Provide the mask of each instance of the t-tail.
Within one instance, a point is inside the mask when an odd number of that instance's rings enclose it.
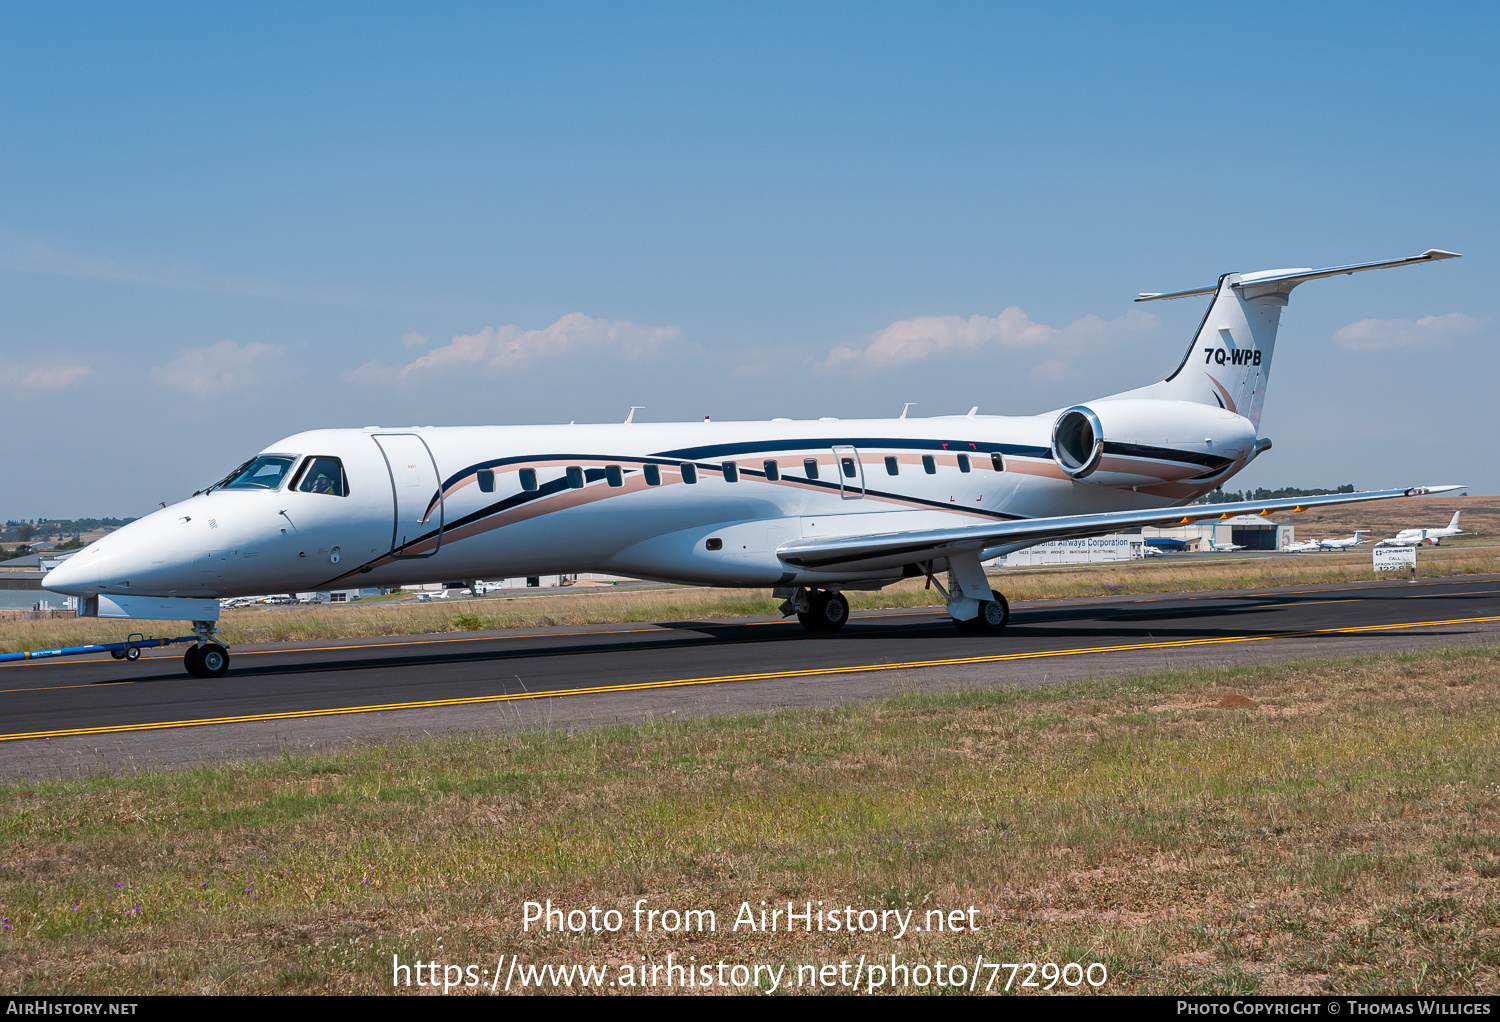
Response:
[[[1417,256],[1321,269],[1300,268],[1223,274],[1215,286],[1168,293],[1143,293],[1135,300],[1143,302],[1212,294],[1213,299],[1182,363],[1165,381],[1117,397],[1180,400],[1218,406],[1245,417],[1259,427],[1281,311],[1295,286],[1310,280],[1380,268],[1388,268],[1457,257],[1457,253],[1431,249]]]

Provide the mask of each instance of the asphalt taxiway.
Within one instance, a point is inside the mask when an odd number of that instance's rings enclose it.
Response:
[[[213,681],[190,678],[174,650],[148,652],[134,663],[101,658],[32,661],[0,667],[0,773],[70,773],[82,769],[253,756],[356,739],[480,728],[569,727],[663,715],[735,712],[878,697],[902,690],[1006,684],[1028,685],[1213,663],[1247,663],[1500,642],[1500,575],[1456,578],[1049,601],[1014,605],[1010,627],[997,637],[961,634],[937,608],[856,613],[842,632],[809,635],[794,620],[744,619],[568,627],[235,647],[229,674]]]

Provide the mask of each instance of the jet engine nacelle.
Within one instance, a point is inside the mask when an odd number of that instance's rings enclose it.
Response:
[[[1125,487],[1193,479],[1208,480],[1242,466],[1257,453],[1256,427],[1248,418],[1225,410],[1191,401],[1148,400],[1103,400],[1064,409],[1055,419],[1051,437],[1051,453],[1058,466],[1072,479],[1102,486]]]

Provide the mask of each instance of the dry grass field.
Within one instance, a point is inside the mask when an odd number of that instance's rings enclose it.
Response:
[[[1443,546],[1455,545],[1462,546],[1478,542],[1491,546],[1500,535],[1500,496],[1478,496],[1460,497],[1440,495],[1431,497],[1403,498],[1307,511],[1300,514],[1279,514],[1272,516],[1273,521],[1296,525],[1296,540],[1337,538],[1350,535],[1355,529],[1370,530],[1375,540],[1393,536],[1403,528],[1446,528],[1454,511],[1461,511],[1460,527],[1478,535],[1443,541]]]
[[[589,590],[578,594],[441,601],[281,607],[254,607],[225,610],[220,621],[223,637],[228,644],[316,640],[456,631],[647,621],[673,621],[776,615],[779,602],[766,590],[663,588],[642,590]],[[1377,578],[1367,547],[1353,554],[1313,554],[1298,556],[1225,556],[1008,571],[992,576],[993,584],[1013,602],[1136,593],[1306,585]],[[0,653],[122,640],[127,631],[144,628],[148,635],[180,635],[187,631],[186,623],[131,622],[94,619],[0,620]],[[1421,576],[1500,572],[1500,547],[1446,546],[1418,553]],[[919,580],[909,580],[880,592],[847,594],[854,610],[939,605],[942,599]]]
[[[362,745],[337,752],[172,772],[107,774],[0,786],[0,985],[10,993],[390,993],[393,957],[489,970],[517,955],[526,968],[594,964],[612,970],[684,960],[752,964],[823,965],[866,961],[1103,963],[1106,993],[1500,993],[1500,648],[1435,654],[1148,676],[1027,691],[1002,686],[947,696],[912,695],[878,704],[563,732],[539,729]],[[976,931],[884,934],[732,932],[738,905],[766,901],[885,910],[975,910]],[[627,923],[619,934],[522,933],[522,903],[547,899],[566,908],[619,909]],[[628,922],[640,897],[655,909],[714,909],[715,932],[637,934]]]

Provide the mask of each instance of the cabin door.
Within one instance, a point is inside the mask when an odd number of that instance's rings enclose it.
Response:
[[[394,521],[390,555],[399,558],[425,558],[435,554],[440,546],[444,520],[444,505],[435,458],[421,437],[410,433],[372,434],[384,457],[390,474],[393,495]]]

